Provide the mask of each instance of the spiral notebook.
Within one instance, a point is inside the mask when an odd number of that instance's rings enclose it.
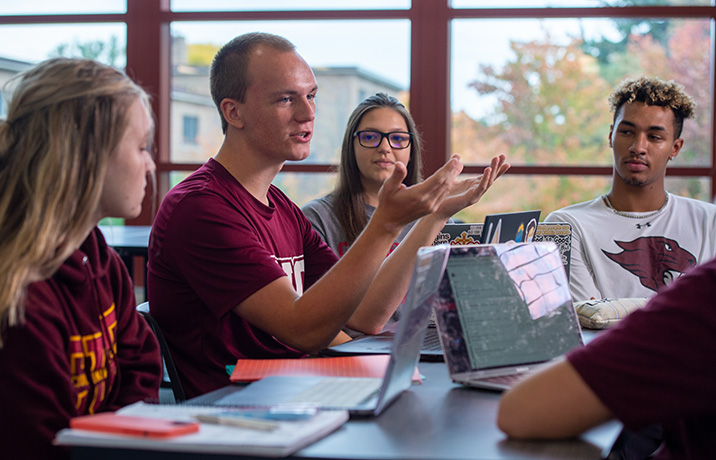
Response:
[[[318,411],[314,416],[296,421],[275,421],[273,430],[254,429],[211,423],[202,423],[199,432],[168,439],[161,439],[138,436],[131,436],[66,428],[57,433],[56,442],[61,445],[150,450],[165,452],[188,452],[210,454],[228,454],[267,457],[285,457],[326,436],[340,427],[349,419],[348,413],[344,411]],[[180,423],[196,421],[196,416],[226,413],[229,409],[215,406],[193,406],[189,404],[172,405],[137,402],[118,410],[116,414],[158,420],[172,420]]]

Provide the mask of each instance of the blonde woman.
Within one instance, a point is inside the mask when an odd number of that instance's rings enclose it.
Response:
[[[16,79],[5,120],[0,120],[0,320],[2,324],[0,354],[0,440],[5,458],[66,458],[69,452],[51,444],[56,432],[67,426],[72,416],[112,410],[136,401],[157,397],[161,371],[158,345],[149,328],[137,314],[131,279],[117,254],[108,247],[96,225],[105,216],[132,218],[140,214],[148,175],[155,170],[149,151],[153,125],[146,93],[119,70],[88,60],[54,59],[39,64]]]

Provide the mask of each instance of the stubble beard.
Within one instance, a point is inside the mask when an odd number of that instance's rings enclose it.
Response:
[[[636,187],[642,187],[647,185],[647,181],[636,177],[632,175],[627,176],[619,171],[616,167],[615,172],[624,183],[629,186]]]
[[[635,179],[637,178],[630,178],[628,179],[622,178],[624,181],[626,185],[636,187],[642,187],[646,185],[646,181]]]

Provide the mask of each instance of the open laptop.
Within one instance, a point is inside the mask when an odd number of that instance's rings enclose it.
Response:
[[[484,223],[446,223],[434,240],[433,245],[443,244],[460,245],[486,243],[492,244],[510,242],[531,242],[535,236],[541,211],[536,210],[491,214],[486,216]]]
[[[396,331],[390,358],[384,378],[277,376],[267,377],[248,385],[242,390],[215,401],[215,405],[268,407],[289,404],[305,404],[326,409],[345,409],[352,414],[377,415],[411,385],[430,314],[437,292],[440,275],[444,270],[448,254],[444,247],[427,247],[419,250],[406,303]]]
[[[571,258],[572,227],[570,223],[564,222],[542,222],[538,224],[536,233],[533,240],[535,242],[554,242],[558,247],[568,280],[570,276]]]
[[[456,245],[479,244],[482,233],[483,223],[446,223],[443,227],[434,240],[432,245],[445,244]]]
[[[552,242],[536,243],[458,246],[450,246],[450,254],[434,306],[436,312],[438,329],[449,374],[454,382],[469,386],[501,390],[509,388],[516,379],[512,376],[526,374],[554,359],[560,359],[569,350],[583,344],[581,331],[569,291],[568,283],[558,247]]]
[[[556,243],[559,249],[568,279],[570,274],[571,260],[571,251],[572,229],[571,224],[566,222],[541,222],[537,224],[536,233],[531,241],[535,242],[552,241]],[[433,245],[442,244],[460,245],[475,244],[480,244],[484,223],[453,223],[451,224],[446,224],[434,241]]]
[[[322,350],[321,354],[325,356],[342,356],[372,354],[386,354],[391,353],[395,339],[395,332],[403,318],[401,316],[401,320],[387,326],[384,331],[379,334],[362,336],[335,346]],[[437,361],[443,361],[443,354],[442,349],[434,323],[428,327],[419,351],[419,360],[424,361],[434,362]]]
[[[363,336],[323,350],[321,354],[325,356],[338,356],[372,354],[391,354],[396,337],[396,331],[405,318],[406,303],[402,307],[400,320],[391,324],[380,334]],[[423,264],[421,275],[421,283],[417,284],[413,281],[410,285],[406,296],[406,300],[417,297],[417,302],[422,302],[435,292],[444,270],[444,262],[427,264],[423,257]],[[431,327],[427,327],[419,353],[421,361],[443,361],[443,354],[441,345],[433,321]],[[418,261],[422,260],[419,255]]]
[[[526,231],[536,227],[540,214],[538,210],[487,215],[484,223],[450,223],[445,225],[434,241],[433,245],[443,244],[458,245],[473,244],[479,242],[486,224],[496,229],[495,236],[503,242],[514,241],[521,241],[529,235],[530,239],[535,235],[535,230]],[[382,334],[361,337],[330,348],[322,351],[325,356],[332,356],[390,353],[393,345],[394,335],[394,329],[400,321],[388,327]],[[444,361],[442,346],[436,330],[434,316],[432,316],[420,352],[420,361]],[[436,278],[440,277],[441,273],[434,273]]]
[[[483,230],[480,240],[482,244],[495,244],[509,242],[531,242],[535,234],[541,211],[539,210],[524,211],[486,215]]]

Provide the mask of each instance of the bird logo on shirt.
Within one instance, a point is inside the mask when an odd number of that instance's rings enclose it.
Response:
[[[607,257],[640,279],[640,283],[645,287],[656,292],[661,288],[671,283],[689,269],[696,265],[696,258],[688,251],[684,249],[674,240],[658,236],[642,237],[629,242],[614,241],[623,251],[619,253],[612,253],[602,250]]]

